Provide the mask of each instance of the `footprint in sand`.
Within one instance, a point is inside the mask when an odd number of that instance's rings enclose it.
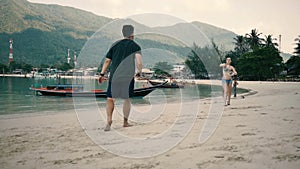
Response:
[[[280,154],[282,155],[278,155],[272,158],[278,161],[286,161],[284,160],[293,161],[298,161],[300,159],[300,155],[294,154]]]
[[[222,155],[216,155],[213,157],[218,158],[224,158],[226,156]]]
[[[227,161],[238,161],[251,162],[251,159],[248,159],[241,155],[233,155],[235,156],[231,156],[227,158]]]
[[[227,141],[233,139],[230,137],[225,137],[227,138],[224,138],[222,139]]]
[[[296,149],[297,149],[296,152],[299,152],[300,150],[300,146],[297,146]]]
[[[248,133],[243,133],[240,135],[244,136],[248,136],[257,135],[254,133],[246,132]]]
[[[285,119],[286,118],[282,119],[283,121],[292,122],[295,120]]]

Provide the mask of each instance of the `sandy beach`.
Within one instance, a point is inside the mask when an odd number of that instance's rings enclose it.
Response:
[[[292,82],[248,82],[240,81],[238,87],[252,90],[252,94],[239,95],[231,100],[231,105],[222,108],[222,116],[214,132],[207,141],[200,143],[199,136],[211,110],[214,103],[210,98],[199,101],[199,111],[196,115],[193,124],[181,141],[169,150],[146,158],[134,158],[124,157],[110,151],[107,151],[92,140],[90,135],[85,133],[90,129],[81,127],[76,111],[59,112],[40,115],[36,114],[23,115],[6,115],[0,116],[0,169],[41,169],[81,168],[122,169],[164,169],[168,168],[189,169],[255,169],[259,168],[274,169],[299,169],[300,165],[300,83]],[[103,133],[104,120],[98,123],[90,132],[97,132],[101,136],[113,137],[109,133],[118,132],[131,137],[151,137],[173,126],[174,119],[180,115],[176,114],[182,105],[178,104],[169,104],[164,109],[165,113],[149,123],[133,122],[134,126],[129,128],[123,128],[121,118],[115,113],[113,126],[113,131]],[[145,153],[148,147],[154,151],[158,148],[150,146],[139,151]],[[145,112],[149,107],[145,106],[135,107]],[[114,143],[121,140],[112,137],[112,148]],[[211,83],[208,81],[197,81],[201,83]],[[103,106],[100,111],[105,115]],[[189,125],[189,122],[183,122],[183,125]],[[173,135],[173,139],[181,136]],[[183,112],[190,111],[184,108]]]

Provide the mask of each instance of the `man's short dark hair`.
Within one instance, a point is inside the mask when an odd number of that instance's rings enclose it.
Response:
[[[124,25],[122,29],[123,36],[126,37],[130,37],[132,34],[133,36],[134,28],[132,25]]]

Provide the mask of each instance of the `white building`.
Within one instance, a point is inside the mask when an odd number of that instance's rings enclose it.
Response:
[[[142,76],[150,79],[152,76],[153,78],[154,73],[155,72],[147,68],[143,68],[145,69],[142,69]]]
[[[182,78],[185,79],[189,79],[194,78],[194,74],[190,71],[190,69],[185,66],[187,65],[181,64],[175,64],[177,65],[173,65],[173,68],[170,73],[171,74],[173,78],[178,78],[178,79]]]

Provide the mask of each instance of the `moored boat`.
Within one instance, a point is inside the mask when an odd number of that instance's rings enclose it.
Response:
[[[182,84],[177,83],[179,82],[175,82],[161,81],[156,81],[148,80],[150,84],[154,86],[156,85],[160,85],[160,88],[184,88],[184,85]]]
[[[37,95],[51,96],[55,96],[74,97],[93,97],[106,98],[106,91],[97,89],[96,90],[84,91],[83,89],[83,85],[50,85],[46,87],[35,87],[33,86],[29,89],[35,91]],[[143,97],[147,95],[153,91],[157,88],[161,86],[162,85],[155,85],[150,87],[140,88],[134,89],[134,97]]]

